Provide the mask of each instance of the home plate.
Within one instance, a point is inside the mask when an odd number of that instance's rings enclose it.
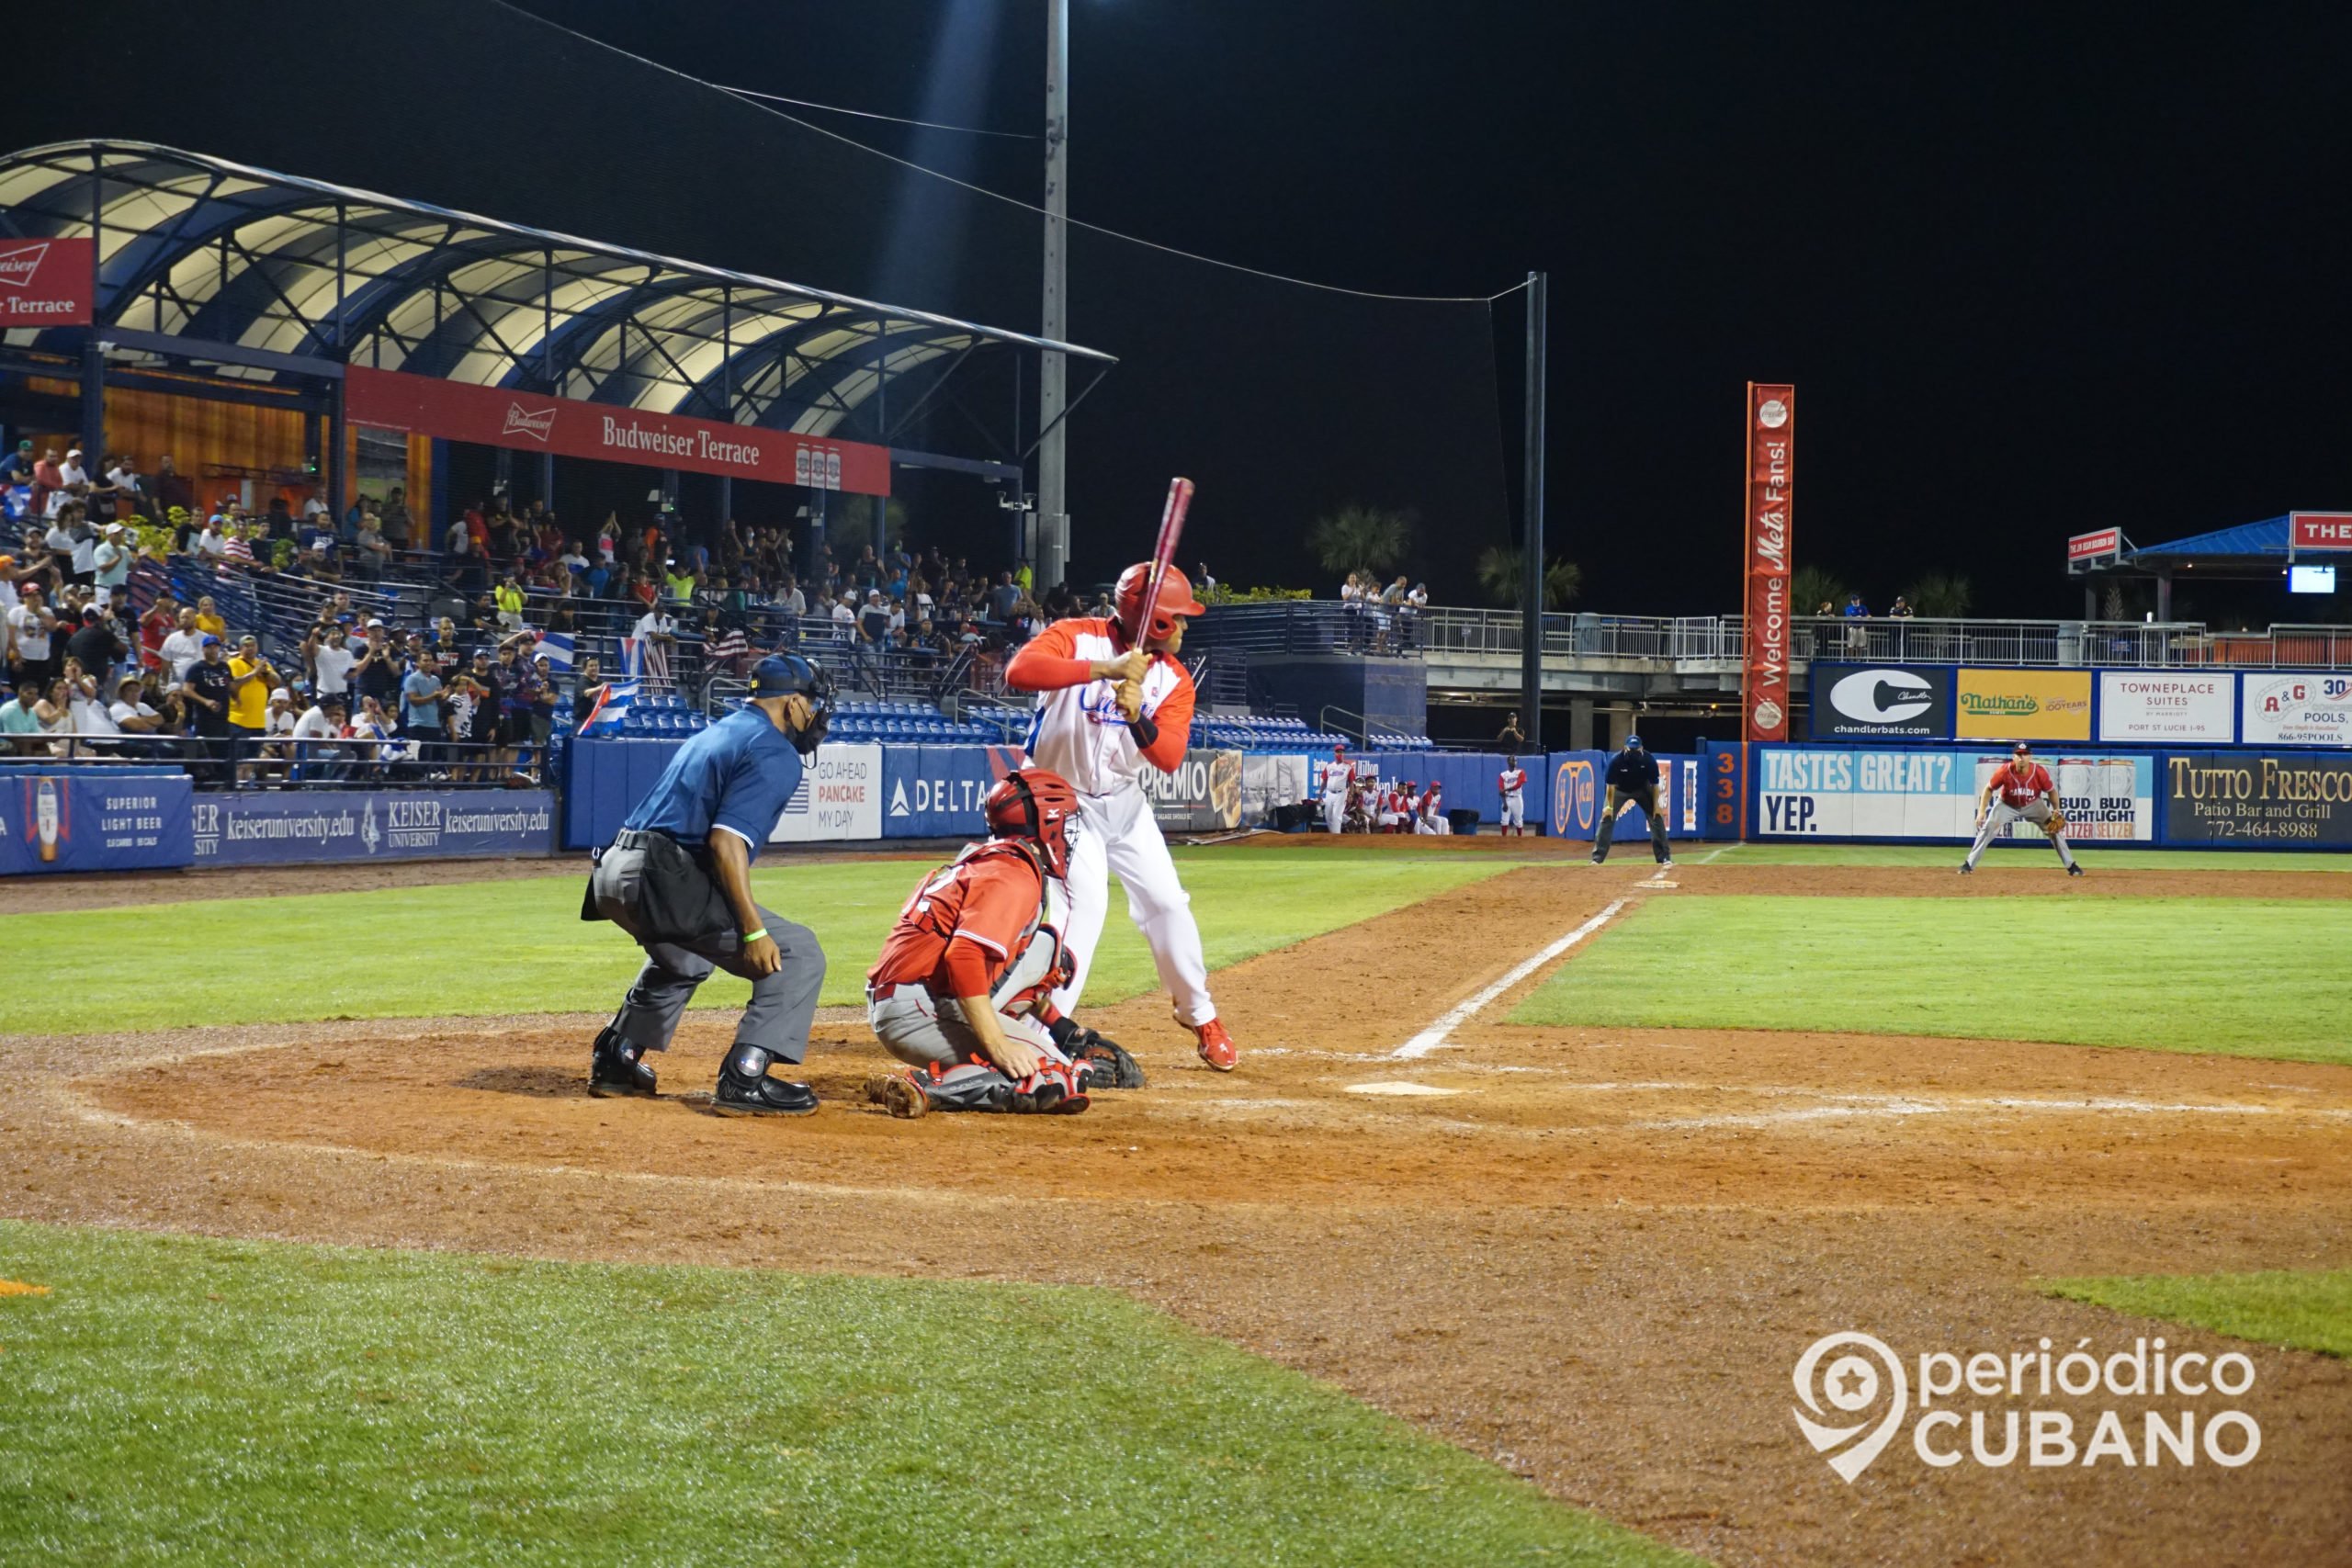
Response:
[[[1456,1095],[1464,1091],[1401,1080],[1390,1080],[1362,1083],[1345,1086],[1349,1093],[1406,1097],[1443,1097]]]

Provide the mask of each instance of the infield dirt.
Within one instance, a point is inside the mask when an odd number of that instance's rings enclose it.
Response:
[[[1979,873],[1682,865],[1675,892],[1639,891],[1647,865],[1526,867],[1223,971],[1216,989],[1245,1052],[1237,1075],[1203,1070],[1156,996],[1091,1020],[1137,1050],[1154,1081],[1076,1118],[888,1118],[858,1102],[857,1087],[883,1057],[848,1009],[822,1018],[808,1075],[829,1104],[811,1119],[745,1123],[703,1111],[728,1021],[691,1015],[653,1103],[587,1099],[584,1043],[601,1017],[420,1021],[0,1041],[16,1089],[0,1105],[0,1211],[23,1217],[228,1234],[615,1258],[1045,1280],[1114,1286],[1348,1390],[1532,1477],[1556,1495],[1724,1562],[2352,1562],[2352,1365],[2301,1352],[2256,1351],[2260,1459],[2245,1468],[1928,1470],[1899,1447],[1849,1488],[1800,1439],[1791,1418],[1792,1362],[1815,1337],[1851,1327],[1918,1349],[2127,1344],[2139,1332],[2213,1352],[2233,1342],[2038,1294],[2043,1276],[2352,1265],[2352,1069],[2113,1049],[1838,1034],[1513,1028],[1507,994],[1421,1060],[1389,1055],[1433,1018],[1614,900],[1741,892],[2082,897],[2158,894],[2352,897],[2335,876],[2151,872],[2069,883],[2041,867]]]

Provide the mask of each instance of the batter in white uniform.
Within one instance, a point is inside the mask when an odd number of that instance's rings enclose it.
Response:
[[[1130,647],[1125,630],[1141,605],[1151,569],[1141,563],[1121,574],[1115,594],[1116,618],[1074,617],[1055,622],[1021,649],[1006,669],[1008,686],[1038,694],[1026,747],[1029,763],[1057,773],[1079,792],[1083,831],[1073,838],[1067,880],[1071,904],[1066,943],[1073,963],[1072,979],[1053,999],[1061,1012],[1075,1012],[1107,912],[1108,874],[1116,872],[1181,1024],[1193,1032],[1203,1061],[1218,1071],[1233,1070],[1238,1049],[1216,1014],[1200,934],[1138,774],[1145,765],[1170,772],[1183,761],[1196,699],[1191,676],[1178,659],[1186,617],[1204,612],[1182,572],[1168,570],[1144,631],[1144,648]]]

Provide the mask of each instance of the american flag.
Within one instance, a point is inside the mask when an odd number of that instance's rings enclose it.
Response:
[[[729,626],[708,644],[707,658],[712,664],[739,674],[750,653],[750,646],[741,628]]]

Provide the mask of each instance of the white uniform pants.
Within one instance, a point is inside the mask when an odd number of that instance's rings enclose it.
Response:
[[[1074,964],[1073,978],[1053,999],[1062,1013],[1075,1017],[1108,911],[1108,875],[1115,871],[1125,892],[1130,916],[1150,946],[1160,981],[1170,993],[1179,1022],[1191,1029],[1216,1018],[1200,935],[1166,844],[1142,788],[1131,785],[1108,795],[1080,795],[1081,831],[1074,836],[1068,878],[1071,911],[1066,939]]]
[[[2012,807],[1996,798],[1986,812],[1974,841],[1964,861],[1965,866],[1973,867],[1987,846],[1996,838],[2006,834],[2011,824],[2021,819],[2039,825],[2046,824],[2051,818],[2051,807],[2047,799],[2036,798],[2021,807]],[[2064,864],[2071,867],[2075,864],[2064,835],[2052,835],[2049,840]]]
[[[1344,829],[1345,790],[1335,792],[1327,788],[1322,801],[1323,816],[1327,831],[1339,835]]]
[[[1442,815],[1429,816],[1423,815],[1415,818],[1414,832],[1419,835],[1450,836],[1452,832],[1451,821]]]
[[[1514,790],[1504,793],[1501,799],[1500,826],[1504,828],[1524,828],[1524,791]]]

